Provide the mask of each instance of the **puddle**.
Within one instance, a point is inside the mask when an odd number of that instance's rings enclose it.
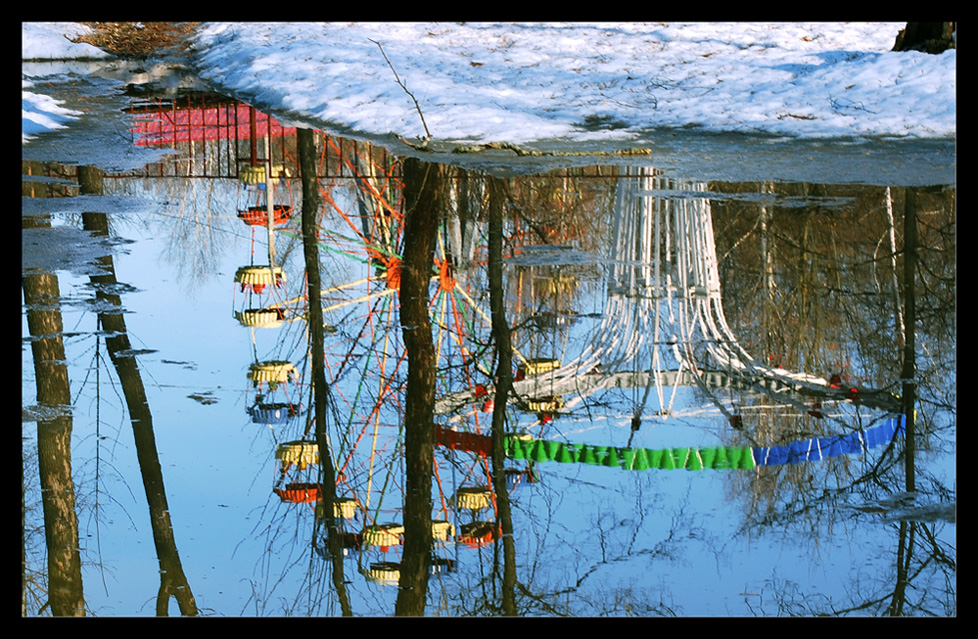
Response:
[[[123,92],[115,67],[106,73],[36,72],[69,108],[88,105],[85,118],[24,148],[22,364],[26,574],[25,615],[51,614],[42,585],[63,577],[91,615],[390,616],[399,605],[429,616],[493,616],[511,605],[524,616],[675,615],[886,614],[886,604],[862,606],[899,579],[891,558],[908,543],[888,521],[924,527],[913,553],[914,616],[954,609],[954,564],[927,559],[954,557],[955,413],[943,399],[956,393],[954,148],[922,142],[839,145],[681,135],[656,140],[650,157],[515,158],[503,152],[464,158],[425,154],[424,161],[452,160],[415,182],[402,148],[317,134],[318,230],[323,331],[310,330],[300,153],[295,127],[178,79]],[[918,290],[921,366],[916,442],[920,512],[863,491],[905,492],[905,432],[900,414],[902,261],[891,258],[903,245],[906,202],[916,207],[926,286]],[[438,201],[430,243],[428,299],[402,295],[425,282],[414,275],[407,203]],[[77,573],[52,575],[43,558],[65,547],[42,535],[54,518],[74,524],[82,555],[64,559]],[[326,445],[319,447],[310,335],[323,340]],[[503,333],[492,317],[501,310],[510,332],[512,391],[499,411]],[[74,499],[42,507],[42,485],[65,480]],[[776,582],[793,583],[815,596],[803,610]],[[502,456],[493,456],[493,416],[504,418]],[[434,422],[420,447],[411,413]],[[100,196],[80,174],[78,166],[98,168]],[[417,545],[418,509],[426,510],[427,546]],[[875,506],[852,520],[851,494]],[[324,490],[335,485],[335,514],[324,516]],[[70,462],[57,477],[38,458]],[[410,578],[424,596],[413,601],[400,587]],[[431,404],[418,406],[419,385],[430,383]],[[413,300],[424,312],[404,318],[401,304]],[[428,366],[417,368],[410,356],[427,348]],[[410,341],[430,322],[428,346]]]

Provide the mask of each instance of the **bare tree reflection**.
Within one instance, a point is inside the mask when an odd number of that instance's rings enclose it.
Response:
[[[842,575],[847,601],[814,594],[777,575],[754,610],[760,614],[954,614],[956,557],[945,526],[956,489],[930,473],[924,455],[954,448],[954,291],[954,224],[947,193],[894,189],[894,215],[882,216],[882,188],[771,184],[719,185],[684,197],[717,206],[711,227],[719,250],[725,302],[744,347],[766,363],[886,388],[905,399],[911,435],[878,454],[726,472],[709,487],[668,492],[678,474],[600,469],[585,481],[572,472],[540,473],[525,502],[511,487],[513,432],[528,430],[570,439],[599,422],[593,417],[631,400],[634,411],[612,415],[607,432],[654,443],[649,430],[670,412],[644,405],[652,385],[615,380],[624,400],[589,397],[563,410],[516,410],[540,404],[514,378],[514,360],[604,337],[621,343],[633,363],[642,355],[611,328],[590,330],[590,319],[613,314],[598,274],[607,266],[598,259],[616,228],[609,212],[615,205],[612,170],[590,182],[565,174],[504,179],[412,159],[402,160],[406,205],[403,255],[396,255],[395,199],[368,178],[369,161],[358,154],[348,164],[357,181],[350,205],[317,181],[315,164],[330,155],[330,142],[308,129],[296,132],[303,182],[302,244],[308,295],[308,334],[276,335],[283,347],[308,352],[318,463],[307,471],[324,508],[272,514],[267,538],[287,538],[291,555],[277,563],[270,543],[255,557],[273,584],[254,590],[255,611],[266,615],[294,567],[305,570],[301,592],[282,607],[292,615],[337,601],[343,615],[354,615],[364,593],[351,583],[371,547],[336,515],[337,491],[376,487],[349,472],[358,428],[386,408],[397,431],[383,464],[391,480],[349,522],[368,524],[369,512],[396,512],[388,491],[403,490],[403,545],[390,547],[401,559],[378,581],[363,569],[371,611],[398,615],[683,615],[688,577],[669,579],[688,565],[727,551],[716,524],[692,498],[727,490],[727,504],[743,510],[743,526],[732,531],[737,552],[755,538],[782,533],[815,549],[835,543],[840,526],[870,527],[877,547],[871,566],[896,566],[886,575]],[[91,279],[106,307],[101,320],[132,418],[163,577],[157,604],[164,615],[168,596],[176,596],[184,614],[194,614],[195,605],[176,553],[144,388],[130,351],[110,257],[105,276]],[[333,337],[323,331],[335,289],[329,279],[327,227],[322,226],[322,198],[342,213],[361,212],[352,229],[373,253],[371,223],[387,216],[389,268],[384,300],[399,297],[400,308],[383,306],[386,321],[400,313],[400,324],[360,322],[361,307],[335,314],[339,357],[332,368]],[[493,500],[489,520],[474,515],[456,538],[433,539],[433,511],[442,492],[434,446],[454,427],[451,437],[481,437],[476,463],[489,475]],[[432,315],[432,257],[460,284],[479,284],[488,273],[488,290],[463,292],[490,306],[491,340],[481,323],[464,358],[444,365],[431,335],[454,327]],[[817,407],[786,418],[770,396],[756,400],[754,418],[735,433],[722,418],[712,433],[726,443],[752,437],[774,443],[828,432]],[[58,463],[68,462],[69,421],[51,423],[43,442]],[[216,247],[209,217],[188,216],[173,237],[207,237],[207,247]],[[404,336],[396,348],[408,366],[384,370],[391,324]],[[573,250],[579,263],[515,258],[532,254],[537,245],[548,245],[536,255],[555,255],[554,245]],[[432,576],[442,565],[432,550],[443,540],[456,557],[450,574]],[[361,384],[349,414],[337,415],[352,377]],[[186,264],[195,269],[221,256],[200,246]],[[28,287],[57,295],[57,282],[24,279],[25,301]],[[107,234],[105,215],[85,213],[85,227]],[[597,367],[572,379],[581,396],[600,371]],[[57,571],[71,580],[76,557],[59,557]],[[69,465],[41,468],[48,478],[71,478]],[[61,615],[85,605],[70,588]],[[897,219],[916,225],[918,260],[905,250],[914,230]],[[519,470],[534,474],[545,460],[525,457]],[[373,327],[384,326],[383,366],[372,357],[381,351]],[[491,439],[478,420],[492,402]],[[60,361],[54,343],[50,355],[35,356],[35,364]],[[66,501],[49,504],[70,517],[75,506]],[[460,372],[474,362],[475,376],[459,384]],[[682,200],[655,187],[648,197]],[[462,468],[459,458],[446,455],[446,467]],[[689,393],[706,406],[708,391]],[[484,237],[488,238],[488,269],[482,259]],[[363,383],[380,373],[379,388]],[[313,518],[312,547],[305,523]],[[374,254],[367,269],[382,269]],[[28,303],[28,314],[45,309]]]
[[[798,356],[845,381],[871,380],[900,394],[907,436],[891,443],[871,464],[861,458],[838,458],[820,464],[761,468],[755,477],[739,476],[742,491],[756,497],[746,502],[745,530],[776,528],[809,535],[815,544],[824,531],[853,520],[879,519],[892,533],[895,549],[879,546],[880,561],[896,567],[890,581],[853,575],[849,586],[852,602],[848,605],[826,596],[808,598],[786,583],[770,584],[778,614],[809,615],[955,615],[955,549],[947,543],[943,528],[954,519],[954,490],[935,475],[921,472],[920,453],[953,451],[954,406],[944,398],[954,389],[954,289],[953,200],[943,188],[917,189],[888,189],[868,187],[827,192],[824,187],[805,185],[804,195],[838,196],[841,203],[828,209],[810,205],[782,208],[761,218],[767,236],[760,239],[762,263],[728,259],[727,281],[735,299],[761,299],[750,294],[750,274],[774,277],[772,313],[751,316],[749,305],[739,307],[741,328],[755,316],[770,319],[758,331],[740,330],[746,336],[763,336],[769,344],[783,345],[773,353]],[[750,239],[760,228],[732,230],[748,216],[737,219],[719,216],[730,256],[758,246]],[[900,229],[892,220],[902,212],[903,250],[896,248]],[[779,251],[772,270],[764,265],[774,243]],[[879,318],[894,318],[892,326],[881,331]],[[782,184],[780,198],[798,193]],[[926,353],[926,369],[917,367],[920,352]],[[747,205],[727,204],[729,210],[746,209]],[[808,419],[807,428],[817,428],[816,420]],[[922,322],[917,308],[925,309]]]
[[[160,570],[161,581],[157,597],[156,610],[158,616],[167,616],[169,597],[175,597],[182,615],[196,616],[198,611],[195,599],[182,566],[173,531],[160,461],[156,445],[152,415],[136,359],[132,354],[124,316],[112,256],[108,255],[97,260],[104,273],[90,278],[98,300],[104,304],[98,314],[99,324],[106,333],[106,346],[121,383],[132,426],[138,460],[150,513],[150,519]],[[102,194],[102,175],[100,170],[90,167],[79,167],[79,178],[83,193]],[[97,236],[109,236],[108,218],[105,213],[83,213],[83,227]]]
[[[50,408],[51,418],[41,417],[37,420],[37,449],[47,555],[47,604],[54,616],[85,616],[85,609],[79,547],[79,535],[71,457],[71,439],[73,420],[69,411],[71,400],[60,307],[59,280],[54,273],[27,272],[22,274],[22,284],[34,365],[38,404]],[[49,227],[49,222],[32,216],[23,216],[23,228]],[[26,585],[26,571],[23,576]]]
[[[497,513],[502,535],[503,553],[502,614],[512,616],[516,614],[515,587],[516,583],[516,566],[513,522],[505,471],[506,410],[513,381],[512,348],[509,326],[507,322],[503,295],[502,254],[504,209],[507,199],[506,184],[498,178],[489,178],[489,256],[488,273],[492,330],[497,350],[496,389],[492,419],[492,480],[496,501]]]
[[[317,155],[315,133],[308,129],[298,129],[299,158],[301,167],[303,197],[302,202],[302,232],[306,274],[308,286],[308,320],[312,375],[315,428],[316,440],[319,448],[320,472],[320,482],[323,504],[322,515],[329,558],[332,564],[332,575],[333,583],[344,617],[352,614],[345,586],[343,556],[343,543],[334,508],[336,500],[336,479],[326,427],[330,390],[326,380],[324,357],[324,324],[321,298],[320,267],[317,232],[319,220],[319,188],[315,170]]]
[[[408,158],[403,163],[405,190],[405,212],[403,257],[400,284],[400,321],[408,359],[408,376],[404,410],[405,454],[404,543],[398,595],[395,610],[396,615],[423,615],[426,600],[432,538],[432,483],[434,436],[433,421],[436,363],[429,309],[429,286],[435,246],[435,235],[445,208],[445,167]]]

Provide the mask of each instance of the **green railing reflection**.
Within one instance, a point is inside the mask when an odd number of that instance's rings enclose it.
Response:
[[[850,454],[860,454],[872,448],[887,444],[904,431],[904,417],[891,418],[874,427],[845,434],[804,439],[781,446],[762,447],[740,446],[683,447],[657,449],[641,448],[627,448],[524,438],[514,435],[506,439],[506,455],[512,459],[539,462],[582,463],[590,465],[620,468],[627,470],[742,470],[764,465],[779,465],[813,461]]]

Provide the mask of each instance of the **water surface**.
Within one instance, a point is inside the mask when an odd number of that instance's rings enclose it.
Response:
[[[302,190],[295,126],[199,88],[147,94],[124,88],[114,76],[51,74],[47,91],[89,111],[75,126],[30,143],[23,151],[22,374],[25,574],[24,614],[267,616],[392,616],[404,598],[397,584],[412,559],[403,532],[407,504],[430,500],[433,529],[420,615],[598,616],[956,615],[955,217],[954,147],[943,143],[804,144],[786,141],[653,136],[650,156],[423,156],[425,162],[454,160],[437,171],[441,196],[428,295],[434,379],[431,495],[410,495],[408,397],[408,335],[418,326],[401,322],[401,271],[411,188],[402,148],[317,134],[325,372],[329,385],[327,436],[337,495],[356,505],[337,521],[331,548],[318,504],[324,463],[317,458],[301,210]],[[493,330],[489,265],[491,203],[502,203],[500,300],[512,338],[513,393],[503,414],[505,458],[494,463],[490,444],[501,336]],[[907,209],[915,212],[919,248],[914,336],[918,379],[913,451],[901,430],[905,328],[908,322],[903,252]],[[291,213],[280,225],[247,224],[246,210],[267,211],[268,194]],[[270,151],[276,179],[251,182],[252,171]],[[829,453],[831,442],[854,436],[862,443]],[[805,443],[804,458],[770,456]],[[886,424],[898,426],[880,441],[864,438]],[[497,466],[508,480],[502,492],[492,482]]]

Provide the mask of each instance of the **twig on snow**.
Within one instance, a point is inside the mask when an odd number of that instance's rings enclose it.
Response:
[[[377,41],[370,39],[370,41],[375,43],[380,49],[388,65],[391,69],[398,84],[413,101],[418,112],[426,134],[426,139],[422,146],[426,146],[428,141],[431,139],[431,135],[426,124],[421,108],[416,98],[412,92],[408,90],[404,83],[400,79],[394,67],[385,52],[382,45]]]

